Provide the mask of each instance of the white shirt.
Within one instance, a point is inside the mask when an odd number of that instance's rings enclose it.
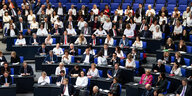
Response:
[[[47,7],[46,11],[46,15],[51,15],[53,13],[53,9],[52,8],[48,9]]]
[[[71,55],[68,55],[68,59],[63,57],[66,55],[63,55],[62,58],[61,62],[63,62],[69,64],[71,63]]]
[[[63,95],[66,96],[70,96],[69,93],[68,85],[66,85],[66,87],[65,91]],[[63,90],[64,90],[64,89],[63,88]]]
[[[126,35],[126,37],[133,37],[134,35],[134,31],[131,29],[127,29],[127,27],[124,31],[124,35]]]
[[[143,46],[142,41],[138,42],[135,41],[132,46],[138,48],[138,47],[142,48]]]
[[[135,60],[134,59],[130,62],[129,63],[127,58],[126,60],[126,66],[130,66],[134,68],[136,67]]]
[[[139,23],[140,25],[141,21],[141,16],[137,18],[135,16],[134,19],[135,23]]]
[[[63,8],[61,7],[62,8],[58,7],[58,11],[57,14],[59,15],[63,15],[64,13],[63,12]]]
[[[0,11],[0,17],[4,16],[4,14],[7,10],[6,8],[4,11],[3,7]]]
[[[36,34],[39,36],[47,36],[48,34],[47,30],[44,28],[42,29],[40,28],[38,29]]]
[[[121,50],[119,54],[116,50],[115,52],[117,55],[117,57],[120,57],[118,58],[123,57],[124,57],[124,54],[122,50]]]
[[[53,52],[56,56],[57,54],[62,55],[64,53],[62,49],[63,48],[58,48],[57,50],[56,46],[53,50]]]
[[[183,19],[187,19],[185,18],[190,17],[191,12],[189,10],[188,14],[187,11],[184,11],[182,17]]]
[[[182,68],[178,68],[174,71],[173,72],[173,68],[170,73],[173,74],[177,75],[178,76],[182,76],[181,69]]]
[[[56,20],[54,23],[54,29],[57,24],[59,27],[59,28],[63,28],[63,22]]]
[[[89,51],[90,54],[95,55],[95,53],[94,49],[93,49]],[[82,54],[86,54],[86,50],[85,52]]]
[[[107,34],[105,30],[100,31],[98,28],[93,34],[98,35],[106,36]]]
[[[94,15],[98,15],[99,11],[97,8],[96,9],[92,9],[92,10],[94,14]]]
[[[104,48],[104,56],[108,56],[108,50],[105,50]]]
[[[150,17],[152,12],[153,16],[157,15],[156,14],[154,9],[150,9],[152,10],[147,10],[146,12],[146,16]]]
[[[131,29],[134,31],[136,27],[136,24],[134,23],[131,24],[130,22]]]
[[[86,22],[84,20],[83,22],[79,21],[77,25],[80,31],[82,28],[82,26],[83,28]]]
[[[39,26],[38,22],[34,22],[36,23],[32,22],[30,25],[30,29],[38,29],[39,27]]]
[[[154,39],[158,39],[156,38],[161,39],[162,39],[162,33],[159,29],[159,32],[157,32],[156,29],[153,33],[153,34],[152,38]]]
[[[192,20],[189,16],[187,19],[187,25],[188,27],[192,27]]]
[[[72,11],[72,15],[76,16],[76,9],[69,9],[68,11],[68,15],[70,11]]]
[[[66,29],[68,34],[76,35],[77,34],[75,30],[76,29],[71,28],[73,29],[66,28],[68,29]]]
[[[103,25],[103,29],[106,30],[110,30],[112,27],[112,23],[111,22],[107,22],[105,21]]]
[[[179,27],[175,26],[174,29],[174,31],[172,31],[177,33],[175,34],[181,34],[183,30],[182,26],[180,25]]]
[[[48,41],[46,37],[45,42],[46,43],[51,43],[52,44],[53,43],[53,39],[52,38]]]
[[[77,38],[77,41],[76,39],[75,44],[80,45],[86,45],[87,43],[86,37],[85,39],[84,37],[84,41],[80,42],[79,38]]]
[[[131,17],[133,13],[133,10],[131,10],[125,9],[124,13],[127,17],[129,12],[130,14],[131,12]]]
[[[16,36],[16,34],[14,30],[12,30],[14,29],[10,30],[10,37],[12,37]]]
[[[26,45],[26,41],[24,37],[23,39],[17,39],[15,43],[15,45],[21,45],[19,44]]]
[[[3,22],[9,22],[11,20],[11,16],[7,15],[9,16],[5,16],[4,14],[3,18]]]
[[[56,15],[53,17],[51,14],[51,22],[53,25],[55,21],[56,22],[58,17],[60,16]]]
[[[107,60],[105,56],[101,56],[103,57],[99,56],[98,59],[98,65],[107,65]]]
[[[89,76],[96,77],[100,77],[99,74],[99,72],[97,68],[95,68],[94,72],[91,68],[90,72],[89,70],[87,74]]]
[[[160,26],[165,19],[165,24],[167,24],[167,17],[163,16],[165,17],[160,16],[159,22]]]
[[[112,37],[111,38],[108,42],[107,38],[105,39],[105,43],[109,45],[109,46],[113,46],[114,41]]]
[[[88,84],[88,79],[85,75],[84,77],[77,77],[76,84],[76,86],[81,87],[86,87]]]
[[[86,55],[85,60],[84,59],[83,63],[91,63],[89,61],[90,55]]]
[[[44,85],[48,83],[49,85],[50,83],[50,79],[47,75],[44,80],[42,76],[40,78],[39,76],[38,83],[39,84]]]
[[[98,22],[99,20],[102,24],[103,23],[106,21],[107,16],[105,15],[101,16],[101,14],[98,18]]]
[[[36,17],[33,13],[32,15],[29,14],[27,18],[28,22],[28,23],[32,23],[34,17],[35,19]]]
[[[123,15],[123,10],[121,9],[122,10],[116,9],[116,11],[117,11],[119,15]]]
[[[157,27],[161,28],[159,27],[161,26],[157,25],[152,24],[149,29],[152,33],[153,32],[156,30],[156,26]]]
[[[60,71],[61,71],[60,67],[58,66],[55,71],[55,75],[60,75]],[[66,68],[64,67],[61,69],[65,71],[66,74]]]

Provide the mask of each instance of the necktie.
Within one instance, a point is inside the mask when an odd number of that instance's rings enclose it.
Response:
[[[58,33],[58,30],[56,28],[56,33]]]
[[[87,28],[85,28],[85,32],[83,33],[87,34]]]
[[[27,68],[25,68],[24,71],[25,75],[27,72]]]
[[[96,43],[94,39],[93,41],[93,45],[97,44]]]
[[[7,78],[5,78],[5,83],[7,83]]]
[[[66,89],[66,85],[64,85],[63,92],[64,95]]]
[[[67,36],[65,36],[65,44],[67,44]]]
[[[152,23],[152,17],[150,20],[150,26]]]
[[[114,36],[116,36],[116,32],[114,28],[113,31],[114,29]]]
[[[182,91],[181,96],[185,96],[185,94],[186,86],[184,86]]]

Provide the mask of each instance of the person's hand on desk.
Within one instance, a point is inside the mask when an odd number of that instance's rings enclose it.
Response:
[[[133,68],[133,66],[126,66],[126,68]]]
[[[114,78],[111,76],[107,73],[108,78]]]
[[[9,83],[5,83],[4,86],[9,86]]]
[[[77,59],[77,63],[80,63],[79,59],[78,61]]]
[[[41,56],[42,54],[42,56],[47,54],[45,53],[40,53]]]
[[[159,72],[156,70],[154,70],[154,72]]]

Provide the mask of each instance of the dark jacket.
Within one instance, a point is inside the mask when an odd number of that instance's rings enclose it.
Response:
[[[68,84],[68,88],[69,94],[71,96],[71,95],[75,95],[75,88],[72,86],[74,85]],[[61,94],[65,93],[63,92],[64,90],[64,85],[61,85]]]
[[[29,65],[27,65],[27,73],[30,73],[28,74],[33,75],[33,70],[31,66]],[[24,73],[24,67],[22,65],[19,71],[19,75],[20,74]]]
[[[11,70],[10,72],[10,68],[9,66],[6,70],[3,66],[1,69],[1,74],[4,74],[5,70],[9,72],[10,74]]]
[[[142,96],[154,96],[154,90],[153,89],[149,90],[149,91],[148,90],[145,90],[143,93]],[[148,92],[147,91],[148,91]]]
[[[21,27],[20,22],[16,22],[16,27],[18,30],[19,32],[21,29]],[[27,29],[27,23],[23,21],[22,23],[23,27],[23,29]]]
[[[172,44],[169,46],[167,43],[165,46],[165,49],[173,49],[173,52],[175,50],[175,46],[176,45]]]
[[[96,37],[95,41],[96,39],[96,44],[94,45],[99,45],[100,43],[98,39]],[[93,46],[93,41],[92,37],[89,41],[89,45],[91,43]]]
[[[142,30],[140,36],[140,37],[151,38],[152,37],[152,33],[148,30],[144,31],[146,30]]]
[[[142,17],[146,16],[145,15],[145,9],[143,8],[142,7],[141,12]],[[136,14],[140,14],[140,12],[138,11],[140,11],[138,7],[136,10]]]
[[[34,40],[32,36],[29,41],[29,43],[31,46],[33,42],[34,44]],[[40,40],[37,36],[36,41],[37,42],[40,44]]]
[[[110,29],[109,32],[110,35],[113,36],[114,36],[114,34],[113,29]],[[121,35],[117,30],[116,28],[115,30],[116,32],[116,36],[120,36]]]
[[[3,75],[0,80],[1,85],[4,85],[5,83],[5,77]],[[12,84],[12,80],[11,76],[8,76],[7,79],[7,83]]]
[[[163,79],[160,80],[160,81],[156,83],[156,86],[159,86],[155,88],[157,88],[158,93],[161,93],[166,91],[168,82],[166,79],[161,80]]]
[[[178,61],[175,57],[175,60],[176,64],[185,65],[185,62],[183,57],[179,57],[181,58],[179,63]]]
[[[155,64],[152,69],[153,71],[156,70],[159,72],[165,72],[165,65],[163,64],[162,63],[160,67],[159,68],[158,64]]]
[[[44,61],[46,62],[48,62],[46,61],[51,62],[51,58],[50,55],[47,55]],[[53,59],[52,62],[53,60],[56,64],[58,61],[58,59],[56,55],[53,55]]]
[[[70,51],[74,49],[69,48],[69,51],[70,55],[77,55],[78,54],[78,50],[75,46],[74,48],[75,52],[72,52]]]
[[[17,55],[16,58],[11,57],[11,63],[15,63],[20,62],[20,59]]]
[[[119,63],[120,62],[120,58],[118,57],[116,57],[116,61],[112,60],[110,60],[110,65],[114,65],[115,63]]]
[[[91,35],[92,34],[91,27],[88,27],[87,33],[89,33],[85,35]],[[86,28],[82,27],[81,31],[81,35],[82,34],[86,33],[84,32],[85,30],[84,29]]]
[[[93,63],[94,61],[94,56],[90,54],[89,57],[89,63]],[[86,54],[83,54],[81,59],[81,63],[83,63],[86,57]]]
[[[190,85],[187,85],[186,91],[185,92],[185,96],[192,96],[192,90],[191,92],[192,89]],[[183,89],[183,86],[181,84],[178,89],[177,89],[175,93],[177,94],[181,94]]]
[[[6,58],[4,56],[0,57],[3,59],[0,59],[0,62],[7,62]]]
[[[37,54],[40,55],[40,53],[43,53],[43,48],[41,46],[38,50]],[[45,53],[48,54],[49,50],[46,46],[45,49]]]
[[[57,30],[60,35],[64,34],[63,33],[61,29],[59,27]],[[56,33],[56,29],[54,27],[51,31],[51,35],[52,34]]]
[[[61,82],[62,76],[59,76],[58,75],[56,83],[57,82]],[[63,80],[65,78],[70,78],[68,76],[64,76]]]
[[[65,39],[63,34],[61,37],[60,43],[64,43],[63,44],[65,43]],[[67,35],[67,43],[68,43],[72,42],[70,41],[70,37],[71,36]]]
[[[113,95],[114,96],[120,96],[120,87],[119,83],[112,83],[112,84],[109,90]]]
[[[13,29],[15,33],[15,35],[18,35],[18,33],[17,29]],[[10,29],[8,29],[7,32],[7,36],[10,36]]]

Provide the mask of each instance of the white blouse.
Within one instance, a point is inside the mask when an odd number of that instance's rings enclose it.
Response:
[[[152,12],[153,16],[157,15],[156,14],[154,9],[150,9],[152,10],[147,10],[146,12],[146,16],[150,17]]]
[[[89,70],[87,74],[89,76],[96,77],[100,77],[99,74],[99,72],[97,68],[95,68],[94,72],[91,68],[90,72]]]
[[[51,15],[53,12],[54,11],[53,8],[49,8],[51,9],[46,9],[46,15]]]
[[[41,29],[40,28],[38,29],[36,34],[39,36],[47,36],[48,34],[47,30],[45,28]]]
[[[90,54],[95,55],[95,53],[94,49],[93,49],[89,51]],[[86,54],[86,50],[85,52],[82,54]]]
[[[38,84],[45,85],[46,84],[50,84],[50,79],[47,75],[44,80],[42,76],[40,78],[39,76],[38,83]]]
[[[53,25],[55,21],[56,22],[58,17],[60,16],[57,15],[53,17],[51,14],[51,22]]]
[[[86,87],[88,84],[88,79],[85,75],[84,77],[77,77],[76,84],[76,86],[81,87]]]
[[[112,27],[112,23],[111,22],[107,22],[105,21],[103,25],[103,29],[106,30],[110,30]]]
[[[159,29],[159,32],[156,31],[156,29],[153,33],[153,34],[152,38],[155,39],[162,39],[162,33]]]
[[[177,68],[174,72],[173,69],[171,70],[170,74],[174,74],[178,76],[182,76],[181,69],[182,68]]]
[[[133,13],[133,10],[131,10],[125,9],[124,13],[127,17],[129,12],[130,14],[131,12],[131,17]]]
[[[64,53],[62,49],[63,48],[58,48],[57,50],[56,46],[53,50],[53,52],[55,55],[59,54],[57,55],[62,55]]]
[[[11,20],[11,16],[7,15],[9,16],[5,16],[4,14],[3,18],[3,22],[9,22]]]
[[[94,33],[94,34],[98,36],[98,35],[101,36],[106,36],[107,34],[105,30],[100,31],[98,28]]]
[[[63,66],[61,70],[59,66],[58,66],[55,71],[55,75],[60,75],[60,71],[63,70],[65,71],[66,74],[66,68],[64,67]]]
[[[143,46],[142,41],[138,42],[135,41],[132,46],[138,48],[138,47],[142,48]]]
[[[82,26],[83,28],[86,22],[84,20],[83,22],[79,21],[77,25],[80,31],[82,28]]]
[[[119,54],[117,51],[114,52],[118,55],[116,56],[120,58],[125,56],[124,55],[124,54],[122,50],[121,50]]]
[[[97,61],[98,65],[107,65],[107,60],[105,56],[101,57],[100,55],[98,58],[98,63]]]
[[[105,39],[105,43],[109,45],[109,46],[113,46],[114,40],[111,36],[111,38],[108,42],[107,38]]]
[[[86,37],[85,39],[84,37],[84,41],[80,42],[79,38],[77,38],[77,41],[76,39],[75,44],[80,45],[86,45],[87,43]]]
[[[180,25],[179,27],[175,26],[174,29],[174,31],[172,31],[177,33],[175,34],[181,34],[183,30],[182,26]]]
[[[77,34],[75,30],[76,29],[71,28],[73,29],[66,28],[68,29],[66,29],[68,34],[75,35]]]
[[[116,9],[116,10],[121,17],[123,14],[123,10],[121,9],[122,10]]]
[[[30,29],[38,29],[39,27],[39,26],[38,22],[33,23],[35,22],[31,22],[30,27]]]
[[[92,9],[92,10],[94,14],[94,15],[98,15],[99,13],[99,9],[95,8],[97,9]]]
[[[126,35],[126,37],[133,37],[134,35],[134,31],[131,29],[125,29],[124,31],[124,35]]]
[[[107,15],[102,15],[104,16],[99,16],[98,20],[102,23],[104,23],[105,22],[107,17],[105,16]]]
[[[72,11],[72,15],[76,16],[76,9],[69,9],[68,11],[68,15],[70,11]]]
[[[153,32],[156,30],[156,26],[157,27],[161,28],[159,27],[161,26],[157,25],[152,24],[149,29],[152,33]]]
[[[135,23],[136,23],[140,24],[141,22],[141,16],[137,18],[135,16],[134,19]]]
[[[165,24],[167,24],[167,17],[164,17],[160,16],[159,22],[160,26],[165,19]]]
[[[33,18],[36,18],[35,14],[30,15],[30,13],[27,18],[29,24],[30,22],[30,25],[33,21]]]
[[[136,67],[135,60],[133,58],[131,62],[128,62],[128,59],[126,59],[126,67],[129,66],[133,67],[134,69]]]
[[[63,22],[59,21],[56,20],[54,23],[54,29],[57,24],[59,28],[63,28]]]
[[[69,64],[71,63],[71,55],[68,55],[68,59],[63,57],[66,55],[63,55],[62,58],[61,62],[63,62]]]
[[[46,37],[45,42],[46,44],[50,43],[51,45],[53,43],[53,39],[52,38],[49,40],[48,41]]]
[[[26,41],[24,37],[23,39],[17,39],[15,43],[15,45],[26,45]]]

